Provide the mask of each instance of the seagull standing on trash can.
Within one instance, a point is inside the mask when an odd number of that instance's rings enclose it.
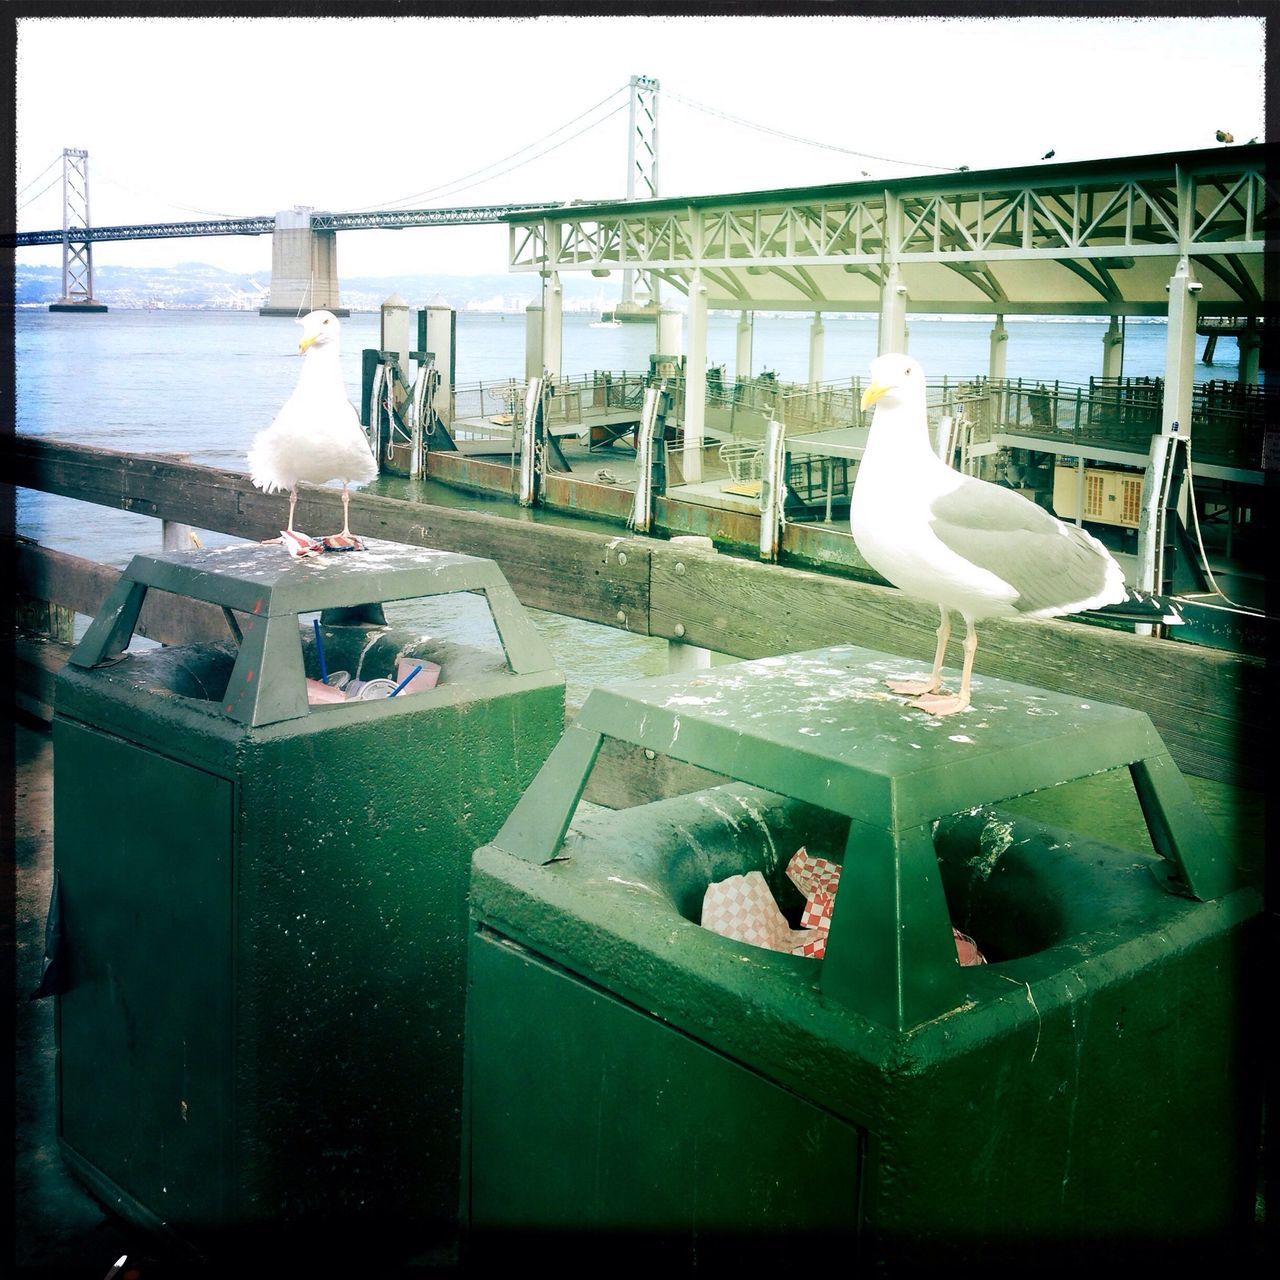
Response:
[[[1078,612],[1127,599],[1122,569],[1102,543],[1078,526],[1062,522],[1014,491],[959,473],[939,458],[929,442],[924,372],[918,362],[903,354],[887,354],[871,362],[872,382],[862,397],[862,409],[876,406],[865,451],[858,467],[851,504],[850,527],[861,555],[879,573],[910,596],[938,605],[941,616],[933,668],[925,680],[887,680],[890,690],[913,697],[912,705],[935,715],[951,715],[969,707],[972,666],[977,644],[975,622],[987,618],[1043,618]],[[965,619],[966,631],[961,685],[955,695],[942,688],[942,669],[953,608]]]
[[[378,469],[360,420],[345,391],[339,359],[339,321],[330,311],[313,311],[299,321],[304,330],[298,348],[305,358],[296,388],[271,425],[257,435],[247,455],[252,483],[268,493],[289,490],[289,511],[286,531],[282,531],[282,539],[289,548],[299,536],[293,527],[298,482],[321,484],[334,479],[342,481],[343,525],[341,532],[321,540],[328,550],[361,549],[361,544],[349,529],[349,483],[363,484],[377,477]]]

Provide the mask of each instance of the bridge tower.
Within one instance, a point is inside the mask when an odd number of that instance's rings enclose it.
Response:
[[[659,81],[655,78],[633,75],[630,80],[627,199],[646,199],[658,196],[658,127]],[[658,280],[652,273],[628,268],[623,272],[623,296],[615,314],[620,321],[655,321],[660,302]]]
[[[88,150],[63,148],[63,274],[61,299],[48,307],[51,312],[106,312],[108,308],[94,299],[92,284],[92,244],[87,234],[90,225],[89,210]]]
[[[272,240],[272,270],[269,296],[265,305],[259,308],[259,314],[265,316],[299,316],[313,310],[328,310],[342,318],[350,313],[339,305],[336,235],[332,230],[312,230],[312,208],[307,205],[277,212]]]

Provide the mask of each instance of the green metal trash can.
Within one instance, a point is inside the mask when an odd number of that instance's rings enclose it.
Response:
[[[809,1266],[834,1259],[888,1269],[966,1262],[987,1277],[1004,1263],[1037,1275],[1069,1256],[1117,1261],[1131,1245],[1149,1262],[1163,1250],[1240,1241],[1253,1213],[1259,1094],[1245,953],[1261,915],[1259,894],[1237,884],[1226,853],[1144,713],[987,679],[980,709],[931,721],[882,690],[898,659],[845,646],[595,690],[502,829],[474,858],[467,1036],[467,1211],[475,1260],[515,1247],[694,1264]],[[707,885],[759,870],[789,911],[784,868],[798,847],[843,865],[823,960],[750,946],[699,926]],[[999,801],[1107,770],[1129,770],[1157,852],[1145,854],[1015,817]],[[578,802],[605,738],[701,767],[732,781],[614,812]],[[988,963],[961,967],[952,928],[971,934]]]
[[[55,861],[70,980],[57,1002],[58,1134],[64,1156],[101,1199],[127,1217],[202,1246],[262,1230],[319,1245],[339,1234],[371,1251],[445,1244],[457,1230],[467,900],[471,851],[494,833],[564,730],[564,680],[496,565],[488,560],[371,540],[365,551],[294,561],[278,545],[135,557],[57,680],[55,721]],[[146,594],[181,594],[223,610],[227,641],[126,653]],[[381,700],[310,704],[323,651],[329,674],[343,668],[366,681],[394,675],[401,656],[440,664],[436,687]],[[487,630],[441,638],[431,619],[470,608]]]

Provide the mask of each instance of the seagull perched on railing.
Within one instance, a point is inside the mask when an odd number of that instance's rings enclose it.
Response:
[[[341,533],[322,540],[329,549],[359,549],[361,544],[349,530],[349,483],[365,483],[377,477],[378,468],[359,418],[347,397],[339,361],[339,321],[329,310],[313,311],[299,321],[304,330],[298,348],[305,358],[297,386],[270,426],[257,434],[247,455],[252,483],[268,493],[289,490],[288,530],[281,534],[287,546],[296,535],[293,524],[299,482],[319,484],[332,480],[342,480],[343,526]]]
[[[938,606],[942,616],[933,666],[927,680],[887,680],[892,691],[913,696],[912,705],[935,715],[955,714],[968,708],[978,620],[988,618],[1041,618],[1080,612],[1129,600],[1121,568],[1102,543],[1081,528],[1059,520],[1014,491],[961,474],[939,459],[931,447],[926,412],[925,379],[921,366],[907,355],[887,354],[871,362],[872,381],[861,400],[863,410],[874,404],[875,411],[851,500],[851,529],[860,553],[876,571],[907,594]],[[965,619],[964,661],[959,691],[953,695],[940,687],[952,608]]]

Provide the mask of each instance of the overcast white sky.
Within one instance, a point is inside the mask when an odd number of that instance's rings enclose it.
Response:
[[[966,165],[973,169],[1034,164],[1052,147],[1055,162],[1216,146],[1215,131],[1264,140],[1264,28],[1259,18],[994,18],[918,19],[743,16],[430,19],[25,19],[19,23],[16,156],[20,229],[61,227],[61,150],[88,149],[92,222],[100,225],[271,213],[298,204],[333,210],[623,197],[627,178],[626,84],[633,73],[659,79],[660,195],[700,194],[916,174]],[[505,228],[344,232],[337,243],[341,276],[506,271]],[[269,237],[100,244],[94,264],[163,265],[195,260],[246,272],[270,270]],[[60,248],[19,250],[19,262],[60,264]],[[806,146],[723,118],[727,114],[828,147]]]

